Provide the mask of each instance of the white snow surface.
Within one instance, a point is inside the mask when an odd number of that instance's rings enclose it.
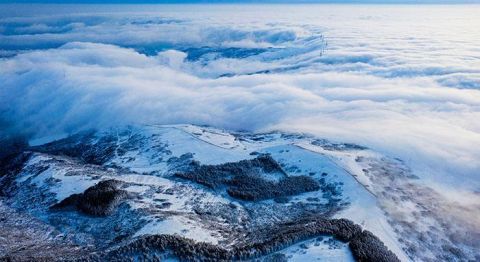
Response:
[[[151,222],[137,232],[135,236],[145,235],[164,234],[178,235],[201,242],[207,242],[213,244],[218,244],[218,238],[214,235],[215,233],[198,226],[195,221],[189,221],[184,218],[174,216],[167,219],[160,221]]]
[[[330,237],[323,237],[322,240],[315,239],[302,242],[291,246],[277,253],[285,254],[289,261],[299,262],[308,261],[315,261],[338,262],[354,262],[355,260],[349,249],[347,244],[336,241]]]
[[[227,206],[237,201],[224,193],[206,191],[199,185],[172,180],[168,162],[170,158],[190,154],[193,159],[203,164],[218,164],[254,158],[256,153],[268,153],[281,164],[288,176],[309,175],[316,180],[325,179],[329,182],[341,184],[342,192],[341,200],[349,203],[344,209],[335,214],[335,218],[347,218],[375,234],[403,261],[410,261],[398,239],[406,236],[400,236],[394,228],[396,218],[391,216],[399,212],[416,212],[416,208],[412,201],[424,201],[420,199],[406,199],[396,203],[396,209],[391,209],[392,201],[381,193],[391,185],[372,180],[372,172],[367,170],[371,166],[386,164],[379,169],[388,172],[391,168],[398,168],[399,172],[397,180],[406,182],[405,187],[417,182],[408,179],[409,173],[407,168],[379,153],[365,148],[326,143],[309,136],[299,134],[285,135],[278,133],[240,135],[208,127],[189,125],[150,125],[133,127],[133,134],[141,134],[145,142],[122,155],[116,154],[107,162],[125,169],[120,174],[107,169],[98,177],[86,170],[79,170],[69,158],[53,157],[40,153],[35,153],[26,164],[24,170],[17,179],[17,183],[27,183],[46,188],[55,195],[57,200],[61,200],[72,194],[79,193],[102,180],[115,179],[129,184],[122,189],[130,193],[144,196],[127,201],[132,208],[152,213],[146,217],[148,223],[135,233],[135,237],[152,234],[175,234],[199,241],[217,244],[225,240],[217,229],[210,227],[206,221],[198,222],[192,210],[192,203],[205,206],[213,203]],[[292,260],[304,260],[320,254],[328,261],[350,261],[349,254],[344,248],[330,250],[322,245],[316,246],[309,242],[310,249],[301,248],[297,245],[290,247],[287,252]],[[312,199],[322,199],[322,190],[300,194],[291,198],[291,202],[306,203]],[[408,221],[427,231],[429,225],[435,225],[435,217],[426,217],[417,221]],[[174,215],[160,215],[156,210],[158,201],[170,203],[161,209]],[[34,166],[44,165],[49,167],[39,173],[29,172]],[[49,164],[61,159],[61,164]],[[122,143],[124,138],[119,137],[118,144]],[[224,221],[218,220],[216,224],[221,225]],[[265,177],[269,179],[278,179],[278,177]]]

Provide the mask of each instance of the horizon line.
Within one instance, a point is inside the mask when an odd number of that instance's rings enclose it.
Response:
[[[265,0],[261,1],[247,0],[215,0],[211,1],[193,0],[188,0],[184,1],[180,0],[143,0],[139,1],[129,0],[124,1],[122,0],[109,0],[105,1],[91,0],[55,0],[51,1],[39,0],[27,0],[23,1],[13,0],[12,1],[6,0],[0,0],[0,4],[47,4],[57,4],[61,5],[78,4],[96,4],[94,5],[122,4],[132,5],[139,4],[174,4],[178,5],[185,4],[217,4],[221,5],[226,4],[290,4],[294,5],[297,4],[356,4],[362,5],[377,4],[387,5],[394,4],[403,5],[401,4],[410,5],[451,5],[480,4],[480,0],[454,1],[450,0],[442,1],[423,0],[418,1],[414,0],[394,0],[390,1],[372,0],[348,0],[344,1],[340,0],[302,0],[298,1],[278,0]]]

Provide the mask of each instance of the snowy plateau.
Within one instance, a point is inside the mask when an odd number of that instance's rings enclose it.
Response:
[[[468,223],[445,215],[442,210],[456,208],[439,194],[421,182],[400,159],[391,158],[360,145],[334,142],[302,134],[276,132],[264,133],[230,132],[205,126],[185,125],[137,125],[80,133],[60,139],[40,141],[30,141],[30,145],[16,141],[4,146],[9,154],[2,154],[0,185],[0,254],[7,254],[1,260],[81,260],[85,261],[110,260],[214,261],[222,260],[299,261],[406,261],[412,260],[434,261],[438,258],[451,261],[478,260],[478,243],[473,242]],[[458,210],[447,214],[458,214],[469,210]]]

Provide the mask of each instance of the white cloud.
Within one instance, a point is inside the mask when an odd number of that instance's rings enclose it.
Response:
[[[211,11],[207,15],[185,12],[163,11],[162,15],[113,14],[1,19],[0,52],[12,56],[12,50],[31,48],[16,56],[0,60],[0,110],[2,118],[9,120],[10,130],[27,132],[38,136],[127,123],[184,123],[205,124],[233,129],[262,130],[280,129],[307,132],[339,141],[356,142],[404,159],[424,177],[447,184],[453,181],[478,190],[480,163],[480,114],[479,67],[478,30],[464,28],[465,23],[480,23],[472,10],[453,7],[456,11],[436,6],[436,14],[428,13],[420,7],[415,10],[398,7],[399,16],[390,17],[388,6],[377,9],[377,15],[362,6],[353,11],[346,8],[311,10],[307,7],[298,7],[298,12],[280,14],[274,11],[228,13]],[[159,55],[144,55],[128,47],[141,51],[160,51]],[[324,46],[323,33],[329,43],[325,55],[320,56]],[[416,32],[411,31],[412,20],[417,28]]]

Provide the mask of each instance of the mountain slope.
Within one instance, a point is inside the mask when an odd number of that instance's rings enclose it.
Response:
[[[19,211],[26,221],[36,221],[31,227],[39,237],[19,248],[8,241],[0,242],[5,257],[19,258],[27,254],[34,256],[37,248],[47,245],[59,255],[54,258],[59,260],[82,257],[94,260],[131,258],[218,259],[251,259],[255,258],[300,260],[317,258],[335,261],[366,260],[389,261],[428,258],[429,254],[424,252],[425,247],[454,260],[462,260],[472,255],[467,241],[455,246],[448,237],[434,241],[434,236],[448,236],[455,227],[441,229],[433,226],[444,222],[439,217],[441,205],[435,209],[424,205],[414,192],[420,192],[431,201],[442,201],[435,192],[415,182],[416,178],[399,160],[391,159],[358,145],[335,143],[300,134],[270,133],[263,134],[231,133],[213,128],[188,125],[170,126],[133,126],[78,134],[45,144],[27,147],[2,161],[2,176],[0,183],[2,208],[16,217]],[[414,214],[419,208],[428,219],[407,224],[399,214]],[[424,235],[414,229],[425,225],[426,220],[431,226]],[[10,218],[0,222],[2,228],[12,223]]]

